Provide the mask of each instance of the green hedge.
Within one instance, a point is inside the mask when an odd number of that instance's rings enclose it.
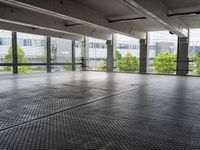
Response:
[[[155,70],[159,73],[165,73],[169,74],[171,73],[175,73],[176,69],[176,55],[168,52],[162,52],[154,58],[153,65]]]

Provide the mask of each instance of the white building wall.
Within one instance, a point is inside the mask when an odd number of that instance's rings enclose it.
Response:
[[[124,56],[129,52],[133,55],[137,57],[138,59],[139,57],[139,48],[140,50],[139,44],[139,40],[134,38],[130,37],[124,35],[116,34],[116,50],[118,50],[122,55],[123,56]],[[124,45],[128,45],[132,47],[130,48],[126,49],[124,48],[120,48]],[[133,46],[135,47],[133,49],[132,45]]]
[[[191,29],[190,32],[190,39],[189,37],[190,42],[190,46],[200,46],[200,29]]]
[[[25,46],[23,45],[23,41],[24,39],[28,39],[41,40],[46,41],[46,37],[37,35],[22,33],[18,33],[18,43],[21,45],[25,52],[26,57],[29,58],[36,58],[38,57],[46,54],[46,43],[45,41],[43,46]],[[133,55],[139,58],[139,40],[134,38],[129,37],[122,35],[116,34],[117,38],[116,44],[117,42],[117,47],[116,49],[120,51],[120,53],[124,56],[129,52]],[[89,41],[91,43],[96,43],[104,45],[104,47],[95,47],[90,45],[89,52],[89,57],[92,58],[96,58],[105,59],[107,56],[106,41],[92,38],[90,38]],[[162,32],[152,32],[151,34],[150,45],[155,45],[157,41],[158,42],[174,42],[177,46],[177,37],[173,35],[168,36],[170,35],[169,34],[166,30]],[[72,49],[71,44],[71,40],[68,40],[60,39],[58,40],[57,41],[57,54],[56,54],[59,58],[64,59],[67,57],[71,57],[71,51]],[[6,45],[0,45],[0,60],[4,58],[8,51],[9,47],[11,47],[11,32],[3,30],[0,30],[0,38],[8,39]],[[191,45],[200,45],[199,34],[192,39]],[[81,57],[81,50],[80,46],[75,48],[75,54],[78,59],[79,58]],[[150,49],[149,52],[149,57],[153,59],[156,55],[156,50],[154,49]],[[120,48],[120,44],[130,45],[134,45],[137,47],[131,48]],[[55,39],[57,38],[51,38],[53,39],[51,40]],[[177,50],[176,48],[175,51]]]
[[[45,41],[46,41],[46,37],[44,36],[37,35],[31,34],[21,33],[17,33],[18,43],[23,49],[25,53],[25,56],[28,58],[37,58],[39,56],[47,54],[45,53],[46,49],[46,42],[44,42],[44,45],[42,46],[37,46],[33,44],[35,43],[31,43],[34,45],[30,46],[24,46],[23,40],[28,39],[32,40]]]

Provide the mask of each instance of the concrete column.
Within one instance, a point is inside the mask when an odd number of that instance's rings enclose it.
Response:
[[[108,40],[106,41],[107,47],[107,71],[109,72],[113,72],[114,68],[114,45],[113,47],[114,43],[113,45],[113,40]]]
[[[140,42],[140,73],[143,74],[147,73],[147,43],[145,39],[141,39]]]
[[[49,37],[47,37],[47,72],[50,73],[51,71],[51,38]]]
[[[179,37],[178,40],[178,46],[177,61],[177,75],[187,75],[188,73],[189,61],[188,54],[189,42],[189,38],[187,37]]]
[[[76,64],[75,66],[76,61],[75,50],[75,41],[72,41],[72,71],[75,71],[76,69]]]
[[[81,50],[82,64],[82,70],[85,71],[86,71],[88,66],[89,66],[89,38],[88,37],[84,37],[84,39],[81,43]]]
[[[16,32],[12,32],[12,54],[13,68],[13,74],[17,74],[18,72],[18,61],[17,46],[17,33]]]
[[[117,41],[116,36],[117,38],[116,34],[113,34],[112,38],[113,52],[113,71],[116,67],[117,65],[116,54],[116,50],[117,43],[116,39]]]

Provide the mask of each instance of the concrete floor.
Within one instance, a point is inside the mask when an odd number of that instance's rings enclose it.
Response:
[[[71,73],[34,74],[22,75],[0,75],[0,150],[15,149],[43,149],[47,150],[86,149],[150,149],[154,150],[159,149],[200,149],[200,78],[194,77],[184,77],[168,76],[131,74],[109,73],[87,72],[75,72]]]

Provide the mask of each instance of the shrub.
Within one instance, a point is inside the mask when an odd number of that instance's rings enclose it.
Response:
[[[122,56],[120,52],[118,51],[116,51],[117,63],[117,64],[119,71],[126,71],[124,72],[129,71],[135,72],[139,70],[139,60],[129,52],[123,57]]]
[[[29,63],[29,61],[25,56],[24,49],[23,51],[22,47],[18,46],[17,47],[18,63]],[[12,48],[10,47],[8,51],[8,53],[6,56],[5,54],[4,63],[12,63]],[[19,73],[30,73],[31,71],[31,67],[29,66],[20,66],[18,67]],[[11,71],[11,66],[6,66],[5,69],[7,71]]]
[[[106,61],[101,61],[101,63],[97,66],[97,70],[102,71],[106,71],[106,69],[107,65],[105,64],[107,64]]]
[[[158,73],[174,73],[176,70],[176,55],[168,52],[161,52],[160,54],[156,56],[153,62],[153,65],[155,69]]]
[[[200,58],[198,58],[200,57],[196,58],[196,68],[195,68],[197,75],[200,75]]]

